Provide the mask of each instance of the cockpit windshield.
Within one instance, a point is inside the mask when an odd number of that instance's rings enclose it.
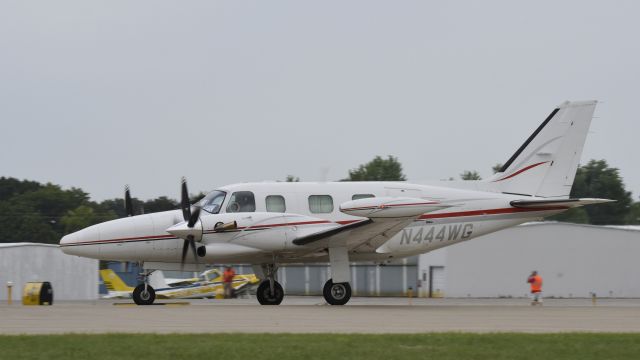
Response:
[[[203,199],[199,201],[197,205],[201,207],[204,210],[212,214],[216,214],[219,213],[222,204],[225,198],[226,194],[224,191],[215,190],[206,195]]]

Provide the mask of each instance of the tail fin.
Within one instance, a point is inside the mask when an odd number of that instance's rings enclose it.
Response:
[[[109,269],[100,270],[100,275],[108,291],[133,291],[133,287],[128,286],[113,270]]]
[[[490,180],[500,192],[551,198],[567,198],[571,190],[585,141],[597,102],[598,101],[565,102],[556,108],[504,165],[496,175]]]

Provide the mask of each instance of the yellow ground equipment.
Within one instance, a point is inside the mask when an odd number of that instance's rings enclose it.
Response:
[[[25,305],[53,305],[53,288],[49,282],[29,282],[24,285],[23,291],[22,304]]]

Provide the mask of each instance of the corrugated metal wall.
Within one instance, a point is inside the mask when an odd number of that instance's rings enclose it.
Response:
[[[14,284],[12,295],[13,301],[21,302],[22,290],[25,283],[31,281],[49,281],[52,285],[54,292],[54,301],[59,300],[92,300],[98,298],[98,261],[64,254],[56,245],[36,244],[28,244],[13,246],[2,244],[0,248],[0,300],[7,300],[7,282],[11,280]]]
[[[593,291],[600,297],[640,297],[640,231],[619,229],[607,227],[559,223],[537,223],[510,228],[469,241],[438,250],[420,256],[420,274],[427,273],[433,266],[444,266],[444,297],[526,297],[530,290],[526,279],[532,270],[537,270],[544,279],[543,292],[546,297],[590,297]],[[425,296],[429,283],[423,283],[421,294]]]
[[[382,266],[365,263],[351,264],[352,290],[354,296],[405,296],[409,287],[415,290],[417,283],[417,260],[415,257]],[[324,284],[330,276],[330,269],[328,264],[311,264],[309,265],[289,265],[281,267],[278,272],[278,277],[284,288],[286,293],[290,295],[321,295]]]

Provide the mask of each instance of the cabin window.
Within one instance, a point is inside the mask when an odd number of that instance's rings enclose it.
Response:
[[[333,212],[333,201],[331,195],[311,195],[308,199],[309,205],[309,209],[311,213],[329,213]]]
[[[255,198],[253,193],[249,191],[239,191],[232,194],[226,209],[226,213],[245,212],[254,212],[256,208],[255,203]]]
[[[222,204],[227,193],[217,190],[210,193],[201,200],[199,201],[198,205],[204,210],[210,213],[215,214],[219,213]]]
[[[373,198],[376,196],[372,194],[356,194],[352,196],[352,200],[356,200],[368,198]]]
[[[273,212],[284,213],[286,210],[285,200],[283,196],[277,195],[270,195],[266,197],[266,208],[267,212]]]

